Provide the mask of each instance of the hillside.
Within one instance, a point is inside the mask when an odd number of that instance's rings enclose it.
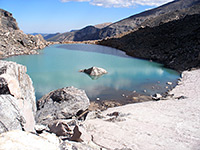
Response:
[[[163,64],[168,67],[181,71],[200,67],[200,13],[193,15],[188,15],[181,19],[172,21],[167,23],[164,23],[158,26],[152,27],[145,27],[118,38],[113,38],[105,40],[100,41],[98,44],[109,46],[125,51],[129,55],[136,57],[155,61]],[[200,8],[198,5],[198,9]]]
[[[174,1],[169,3],[153,9],[134,15],[109,25],[105,27],[100,29],[94,26],[89,26],[80,30],[74,32],[68,32],[54,36],[54,37],[47,39],[50,41],[77,41],[92,40],[103,39],[107,37],[113,37],[117,35],[123,34],[127,32],[129,32],[141,26],[156,26],[162,23],[170,21],[179,19],[180,18],[179,11],[190,8],[191,7],[195,5],[200,4],[200,0],[176,0]],[[184,12],[184,16],[191,11],[187,11],[189,12]],[[160,19],[155,19],[158,18]]]
[[[43,49],[48,44],[43,38],[41,35],[37,35],[35,36],[31,35],[27,35],[20,30],[18,26],[15,18],[13,18],[12,14],[9,12],[2,9],[0,9],[0,36],[1,34],[0,43],[0,58],[8,57],[9,56],[27,54],[35,54],[38,52],[35,50],[39,49]]]
[[[98,39],[98,34],[95,33],[97,33],[101,30],[100,29],[95,27],[96,26],[88,26],[82,29],[73,31],[60,34],[59,34],[48,39],[46,40],[51,41],[60,41],[58,42],[65,41],[82,41],[89,40]]]
[[[107,37],[111,37],[122,33],[130,31],[139,26],[145,21],[148,19],[150,20],[161,15],[178,10],[179,10],[190,7],[199,3],[200,3],[200,0],[176,0],[172,2],[171,2],[156,8],[131,16],[125,19],[119,21],[108,26],[100,31],[99,36],[100,39]]]
[[[104,24],[99,24],[92,26],[87,26],[79,30],[71,30],[73,31],[57,34],[54,36],[52,35],[51,37],[45,36],[44,37],[45,40],[52,41],[60,41],[58,42],[65,41],[82,41],[98,39],[98,34],[101,29],[111,24],[112,23],[102,23]]]

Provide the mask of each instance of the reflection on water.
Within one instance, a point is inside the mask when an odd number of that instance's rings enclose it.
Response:
[[[115,49],[97,45],[75,44],[69,44],[65,45],[54,45],[46,48],[42,51],[40,55],[19,56],[15,57],[7,58],[10,60],[26,65],[28,69],[28,73],[31,77],[33,81],[36,93],[37,99],[44,95],[53,90],[64,87],[68,86],[72,86],[86,90],[87,95],[92,99],[96,99],[97,96],[103,99],[114,99],[118,97],[123,93],[136,90],[138,92],[142,92],[147,89],[147,94],[154,94],[155,92],[165,90],[166,82],[171,81],[171,82],[176,81],[179,76],[178,72],[164,68],[159,64],[143,60],[137,59],[132,58],[128,56],[123,52]],[[106,69],[109,73],[102,76],[97,80],[93,80],[87,75],[83,73],[77,72],[83,68],[89,68],[93,66],[100,67]],[[159,89],[153,88],[152,90],[152,86],[156,86],[158,80],[159,82]]]

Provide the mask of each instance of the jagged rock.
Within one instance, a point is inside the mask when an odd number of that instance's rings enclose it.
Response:
[[[49,124],[48,125],[48,126],[50,130],[49,132],[56,134],[58,136],[70,136],[71,134],[71,130],[68,125],[67,122],[66,122],[63,120],[58,120],[54,121]]]
[[[32,84],[32,80],[30,78],[26,73],[27,70],[26,67],[13,62],[4,61],[0,60],[0,93],[3,94],[9,94],[13,96],[15,98],[12,98],[14,104],[15,102],[18,108],[21,112],[21,114],[25,120],[24,127],[25,131],[34,131],[35,120],[36,106],[36,102],[34,89]],[[6,110],[0,110],[1,111],[8,111]]]
[[[0,128],[0,133],[6,132],[12,130],[22,130],[24,128],[25,120],[16,102],[17,102],[17,99],[10,95],[0,95]]]
[[[0,57],[3,58],[10,56],[16,55],[29,54],[38,54],[37,49],[42,49],[48,45],[49,43],[46,42],[41,35],[37,35],[35,36],[31,35],[27,35],[22,32],[19,28],[16,21],[13,17],[12,14],[4,10],[0,9],[0,37],[1,35],[0,42]]]
[[[105,69],[97,67],[93,66],[95,67],[92,67],[88,69],[80,70],[80,72],[83,72],[91,76],[100,76],[104,74],[107,74],[107,71]]]
[[[13,17],[12,14],[2,9],[0,9],[0,28],[7,28],[5,29],[10,28],[12,28],[16,30],[20,29],[19,28],[16,21]]]
[[[39,123],[44,124],[48,124],[50,121],[60,119],[66,119],[71,118],[71,117],[76,115],[79,111],[86,110],[89,106],[89,100],[85,92],[85,91],[72,87],[64,87],[66,88],[59,89],[51,92],[43,97],[39,100],[37,102],[37,108],[38,108],[36,116],[36,121]]]
[[[82,134],[79,130],[79,127],[76,125],[73,130],[73,134],[71,138],[69,139],[72,141],[78,142],[82,142],[84,141],[80,138]]]

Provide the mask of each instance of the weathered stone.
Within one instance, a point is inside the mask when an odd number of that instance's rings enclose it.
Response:
[[[22,131],[10,131],[12,132],[7,132],[0,135],[0,150],[60,150],[60,144],[59,140],[55,135],[47,133],[41,134],[43,135],[38,136],[34,134]]]
[[[67,136],[71,135],[71,130],[68,125],[67,122],[66,122],[62,120],[58,120],[54,121],[49,124],[48,125],[48,126],[50,130],[49,132],[56,134],[58,136]]]
[[[4,61],[0,60],[0,73],[1,71],[0,78],[0,86],[2,87],[0,93],[3,94],[9,94],[13,95],[16,99],[15,102],[17,106],[21,112],[21,114],[25,120],[24,127],[25,130],[28,131],[34,131],[35,119],[36,108],[35,95],[34,89],[32,84],[32,80],[30,78],[26,73],[26,67],[15,63],[13,62]]]
[[[82,134],[79,130],[79,127],[76,125],[73,130],[73,134],[71,138],[69,139],[72,141],[78,142],[82,142],[84,141],[80,138]]]
[[[25,121],[19,108],[18,107],[17,103],[17,99],[10,95],[0,95],[0,128],[0,133],[6,132],[12,130],[17,130],[15,129],[22,130],[24,127]]]
[[[79,71],[82,72],[83,72],[91,76],[100,76],[104,74],[107,74],[107,71],[105,69],[97,67],[90,67],[92,68],[81,70]]]
[[[71,117],[76,115],[79,111],[86,110],[89,106],[89,100],[85,92],[85,91],[72,87],[64,87],[66,88],[59,89],[51,92],[43,97],[39,100],[37,102],[37,107],[38,109],[36,117],[36,121],[39,123],[43,124],[47,124],[51,121],[54,120],[71,118]]]
[[[160,100],[162,97],[162,95],[158,93],[157,93],[153,95],[152,94],[152,99],[155,100]]]
[[[36,124],[34,128],[35,129],[37,133],[42,133],[44,131],[49,131],[49,128],[47,126],[43,125]]]

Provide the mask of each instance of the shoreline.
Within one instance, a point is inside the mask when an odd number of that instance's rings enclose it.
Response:
[[[136,150],[143,149],[192,149],[197,150],[200,145],[200,132],[199,128],[200,124],[200,108],[199,110],[200,100],[199,88],[200,82],[200,69],[196,70],[190,71],[183,71],[183,77],[180,82],[170,93],[172,97],[168,96],[166,100],[153,102],[153,101],[142,103],[130,104],[122,106],[109,109],[100,113],[101,118],[97,118],[89,116],[83,124],[86,131],[94,137],[95,142],[109,149],[113,149],[117,148],[119,149],[128,148]],[[119,116],[113,116],[109,117],[108,114],[113,114],[111,113],[118,112]]]

